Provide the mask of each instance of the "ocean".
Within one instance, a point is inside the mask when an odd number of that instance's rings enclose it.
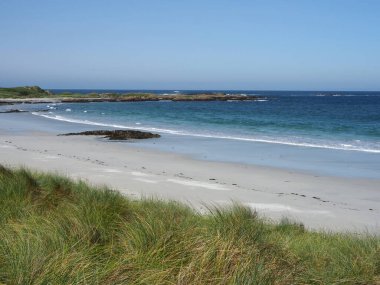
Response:
[[[130,128],[160,133],[164,138],[153,142],[146,141],[139,143],[145,146],[197,156],[206,159],[248,163],[270,166],[288,167],[294,169],[326,171],[332,168],[331,174],[344,174],[361,173],[371,177],[378,177],[380,168],[380,92],[290,91],[243,91],[217,90],[230,94],[258,95],[262,98],[256,101],[206,102],[176,102],[166,101],[150,102],[50,104],[45,104],[43,108],[48,108],[50,112],[37,112],[33,114],[52,119],[101,127]],[[139,90],[139,92],[153,92],[159,94],[174,94],[177,90]],[[64,90],[65,91],[86,93],[91,92],[110,92],[111,90]],[[216,90],[180,90],[182,93],[213,92]],[[113,90],[111,91],[123,93],[131,90]],[[356,169],[355,165],[363,165],[363,169]],[[331,166],[339,160],[335,168]],[[63,90],[51,90],[56,93]],[[325,161],[334,160],[331,164]]]

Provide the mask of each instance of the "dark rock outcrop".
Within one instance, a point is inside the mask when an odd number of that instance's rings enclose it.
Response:
[[[27,111],[16,109],[9,109],[11,110],[1,111],[0,112],[1,113],[14,113],[29,112]]]
[[[88,135],[103,136],[108,139],[111,140],[120,140],[141,139],[158,138],[161,136],[158,134],[154,134],[149,132],[145,132],[133,130],[96,130],[92,131],[88,131],[76,133],[72,133],[62,134],[60,136],[84,135]]]

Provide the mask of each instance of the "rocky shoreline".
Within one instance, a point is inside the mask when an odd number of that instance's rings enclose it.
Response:
[[[163,95],[151,93],[90,93],[86,94],[74,93],[64,93],[54,94],[37,86],[27,87],[4,88],[0,88],[0,104],[11,104],[26,103],[30,104],[37,103],[76,103],[99,102],[131,102],[154,101],[253,101],[262,99],[264,97],[233,94],[217,93],[218,92],[184,94],[180,93]]]

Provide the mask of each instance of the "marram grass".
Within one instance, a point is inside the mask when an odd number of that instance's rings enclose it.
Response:
[[[264,221],[249,209],[236,205],[228,209],[213,209],[206,215],[198,214],[186,206],[178,203],[153,200],[130,200],[115,191],[104,188],[93,188],[82,182],[74,182],[59,175],[36,173],[23,169],[13,170],[0,166],[0,284],[216,284],[380,284],[380,238],[366,234],[358,236],[347,234],[318,233],[305,231],[302,226],[285,221],[276,225]]]

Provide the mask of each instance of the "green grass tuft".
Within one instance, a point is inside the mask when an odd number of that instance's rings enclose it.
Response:
[[[259,218],[255,212],[238,205],[226,209],[214,208],[206,215],[198,214],[185,205],[174,202],[165,202],[152,199],[129,200],[118,192],[103,188],[96,188],[53,174],[35,173],[25,169],[9,169],[0,165],[0,284],[240,284],[379,284],[380,268],[380,238],[367,234],[357,235],[308,232],[303,225],[284,220],[278,224],[271,224]]]

